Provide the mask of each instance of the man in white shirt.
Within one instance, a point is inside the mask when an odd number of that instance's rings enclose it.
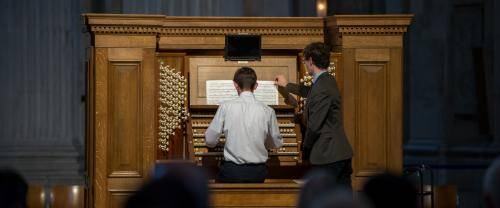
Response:
[[[242,67],[235,72],[233,81],[239,97],[233,100],[224,102],[220,105],[210,125],[205,132],[205,140],[207,146],[213,148],[218,144],[219,137],[223,132],[226,137],[224,148],[224,161],[221,162],[219,173],[217,177],[217,182],[238,183],[260,183],[264,182],[267,172],[266,162],[268,158],[268,152],[267,148],[280,148],[284,143],[279,131],[277,119],[274,110],[263,103],[256,100],[253,92],[257,87],[257,77],[255,71],[249,67]]]

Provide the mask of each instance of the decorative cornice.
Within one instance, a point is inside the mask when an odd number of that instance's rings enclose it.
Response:
[[[84,14],[84,23],[88,25],[92,33],[99,34],[137,34],[167,36],[202,36],[211,35],[213,36],[231,34],[253,34],[271,36],[323,36],[325,25],[327,30],[350,35],[377,34],[381,35],[400,34],[407,32],[407,29],[414,15],[337,15],[324,18],[298,17],[183,17],[178,17],[159,15],[128,15],[106,14]]]
[[[294,36],[319,36],[323,35],[323,30],[319,28],[238,28],[233,28],[162,28],[160,32],[162,36],[169,35],[198,35],[202,36],[209,35],[215,35],[238,34],[245,34],[266,35],[270,35],[279,36],[283,35]]]
[[[191,27],[190,28],[184,27],[163,27],[165,28],[157,27],[116,25],[112,25],[110,26],[91,26],[90,28],[91,32],[98,34],[134,34],[157,35],[163,36],[176,35],[204,36],[209,35],[243,34],[254,34],[259,35],[280,36],[323,36],[323,28],[236,28],[238,27],[230,28],[215,28],[197,27],[199,28]]]
[[[84,22],[89,28],[92,33],[99,34],[143,34],[148,35],[171,36],[183,35],[196,36],[238,34],[252,34],[272,36],[324,36],[324,19],[313,17],[181,17],[157,15],[128,15],[106,14],[83,14]]]
[[[373,35],[401,35],[407,32],[407,28],[410,24],[413,17],[414,16],[405,14],[403,15],[337,15],[326,18],[326,26],[329,31],[333,34],[337,32],[341,35],[364,35],[368,34]]]
[[[407,27],[405,26],[340,26],[338,27],[338,31],[342,34],[354,35],[371,34],[381,35],[398,34],[406,33],[407,31]]]
[[[158,34],[160,30],[158,27],[140,26],[131,26],[114,25],[110,26],[90,26],[91,32],[98,34],[146,34],[154,35]]]

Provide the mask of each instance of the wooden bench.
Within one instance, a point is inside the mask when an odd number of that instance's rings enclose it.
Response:
[[[209,184],[211,191],[211,203],[213,207],[296,207],[297,201],[301,186],[300,182],[293,180],[287,180],[272,179],[264,181],[266,183],[256,184],[240,184],[218,183],[211,183]]]

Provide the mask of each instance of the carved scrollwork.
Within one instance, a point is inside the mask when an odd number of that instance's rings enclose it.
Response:
[[[187,108],[185,104],[187,99],[187,79],[174,69],[160,60],[159,85],[159,107],[158,111],[159,127],[158,132],[159,144],[159,148],[164,151],[169,151],[169,138],[171,135],[175,135],[175,129],[182,128],[183,123],[188,119],[189,115]]]

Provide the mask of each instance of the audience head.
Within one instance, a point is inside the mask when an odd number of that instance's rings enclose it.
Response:
[[[165,207],[174,208],[204,208],[208,207],[208,189],[207,180],[204,171],[194,164],[188,163],[173,163],[171,164],[158,164],[155,173],[157,173],[150,182],[146,184],[128,200],[126,207],[129,208],[161,208]]]
[[[305,176],[305,183],[302,188],[300,194],[297,208],[304,208],[311,207],[313,203],[323,196],[322,195],[330,192],[334,190],[337,186],[333,177],[324,170],[314,170],[310,172]]]
[[[252,68],[248,67],[241,67],[235,72],[233,80],[235,88],[237,89],[238,93],[240,93],[243,91],[251,91],[253,92],[257,87],[257,77],[256,73]]]
[[[485,206],[488,208],[500,208],[500,157],[494,160],[494,161],[487,170],[484,177],[483,182],[483,194]]]
[[[397,207],[414,208],[417,206],[417,197],[416,193],[417,191],[413,184],[409,181],[401,177],[386,173],[384,173],[373,177],[366,182],[363,189],[365,195],[375,208]]]
[[[7,208],[22,208],[26,207],[26,201],[28,186],[26,182],[23,177],[14,170],[6,169],[0,169],[0,207]]]
[[[354,199],[352,194],[352,190],[341,186],[334,189],[334,190],[322,195],[316,200],[312,204],[311,208],[369,208],[365,201],[360,198]]]
[[[319,42],[315,42],[306,46],[303,52],[304,59],[303,61],[305,65],[308,70],[309,74],[312,74],[314,72],[313,68],[317,68],[323,70],[328,68],[330,64],[330,48],[327,44]]]

